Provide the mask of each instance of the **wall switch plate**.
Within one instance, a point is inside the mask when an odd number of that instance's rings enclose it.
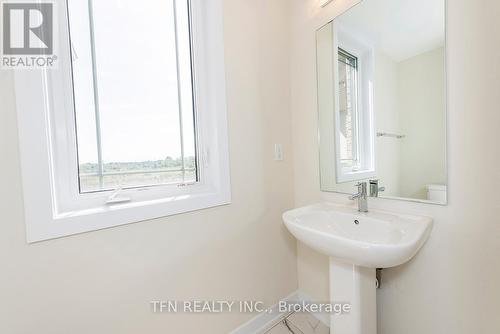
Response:
[[[283,148],[282,144],[275,144],[274,149],[274,160],[277,161],[283,161],[284,159],[284,155]]]

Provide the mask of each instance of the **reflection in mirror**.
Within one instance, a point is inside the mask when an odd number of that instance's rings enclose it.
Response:
[[[322,191],[353,193],[355,182],[372,180],[372,196],[405,199],[445,204],[447,186],[446,163],[446,91],[445,68],[445,0],[365,0],[317,31],[317,59],[321,184]],[[382,192],[374,191],[376,180]]]
[[[339,137],[340,135],[339,148],[340,160],[342,167],[356,172],[360,168],[359,145],[359,136],[357,98],[357,88],[358,70],[357,66],[358,58],[339,48],[338,53],[339,81]]]

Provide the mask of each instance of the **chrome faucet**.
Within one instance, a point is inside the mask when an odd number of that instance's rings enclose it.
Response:
[[[369,197],[379,197],[379,193],[385,191],[385,187],[380,187],[379,184],[379,180],[375,179],[369,181],[370,189]]]
[[[361,212],[368,212],[367,193],[367,182],[361,182],[357,184],[356,185],[359,191],[355,194],[350,196],[349,199],[352,200],[358,200],[358,211]]]

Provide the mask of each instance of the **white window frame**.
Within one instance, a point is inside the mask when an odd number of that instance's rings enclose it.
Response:
[[[369,178],[376,177],[375,150],[374,100],[373,102],[374,80],[374,50],[370,45],[354,37],[338,23],[334,23],[334,49],[333,56],[335,85],[334,83],[335,109],[335,123],[336,175],[337,183],[345,183]],[[340,113],[339,92],[338,53],[339,47],[357,58],[358,62],[357,85],[359,126],[358,133],[360,165],[358,171],[343,167],[340,154]]]
[[[191,0],[191,22],[195,104],[196,108],[196,128],[199,183],[125,189],[118,195],[131,200],[121,203],[107,204],[110,193],[79,194],[74,191],[74,182],[78,181],[76,137],[72,94],[68,23],[67,19],[66,0],[56,0],[54,5],[58,7],[55,13],[58,26],[56,30],[58,65],[56,69],[17,70],[14,74],[22,171],[27,242],[34,242],[117,226],[227,204],[231,201],[226,111],[223,28],[223,0]]]

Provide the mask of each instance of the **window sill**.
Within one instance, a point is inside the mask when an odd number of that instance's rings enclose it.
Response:
[[[340,183],[344,183],[362,180],[362,179],[366,179],[374,177],[376,177],[376,171],[374,170],[361,170],[355,171],[349,170],[351,171],[341,171],[341,173],[338,173],[337,178],[337,182]]]
[[[230,204],[230,195],[229,191],[217,192],[192,195],[189,194],[154,200],[110,205],[103,205],[96,208],[66,212],[55,215],[50,219],[26,217],[34,222],[28,226],[27,235],[27,242],[31,243],[82,233],[150,220],[209,208],[219,206]]]

